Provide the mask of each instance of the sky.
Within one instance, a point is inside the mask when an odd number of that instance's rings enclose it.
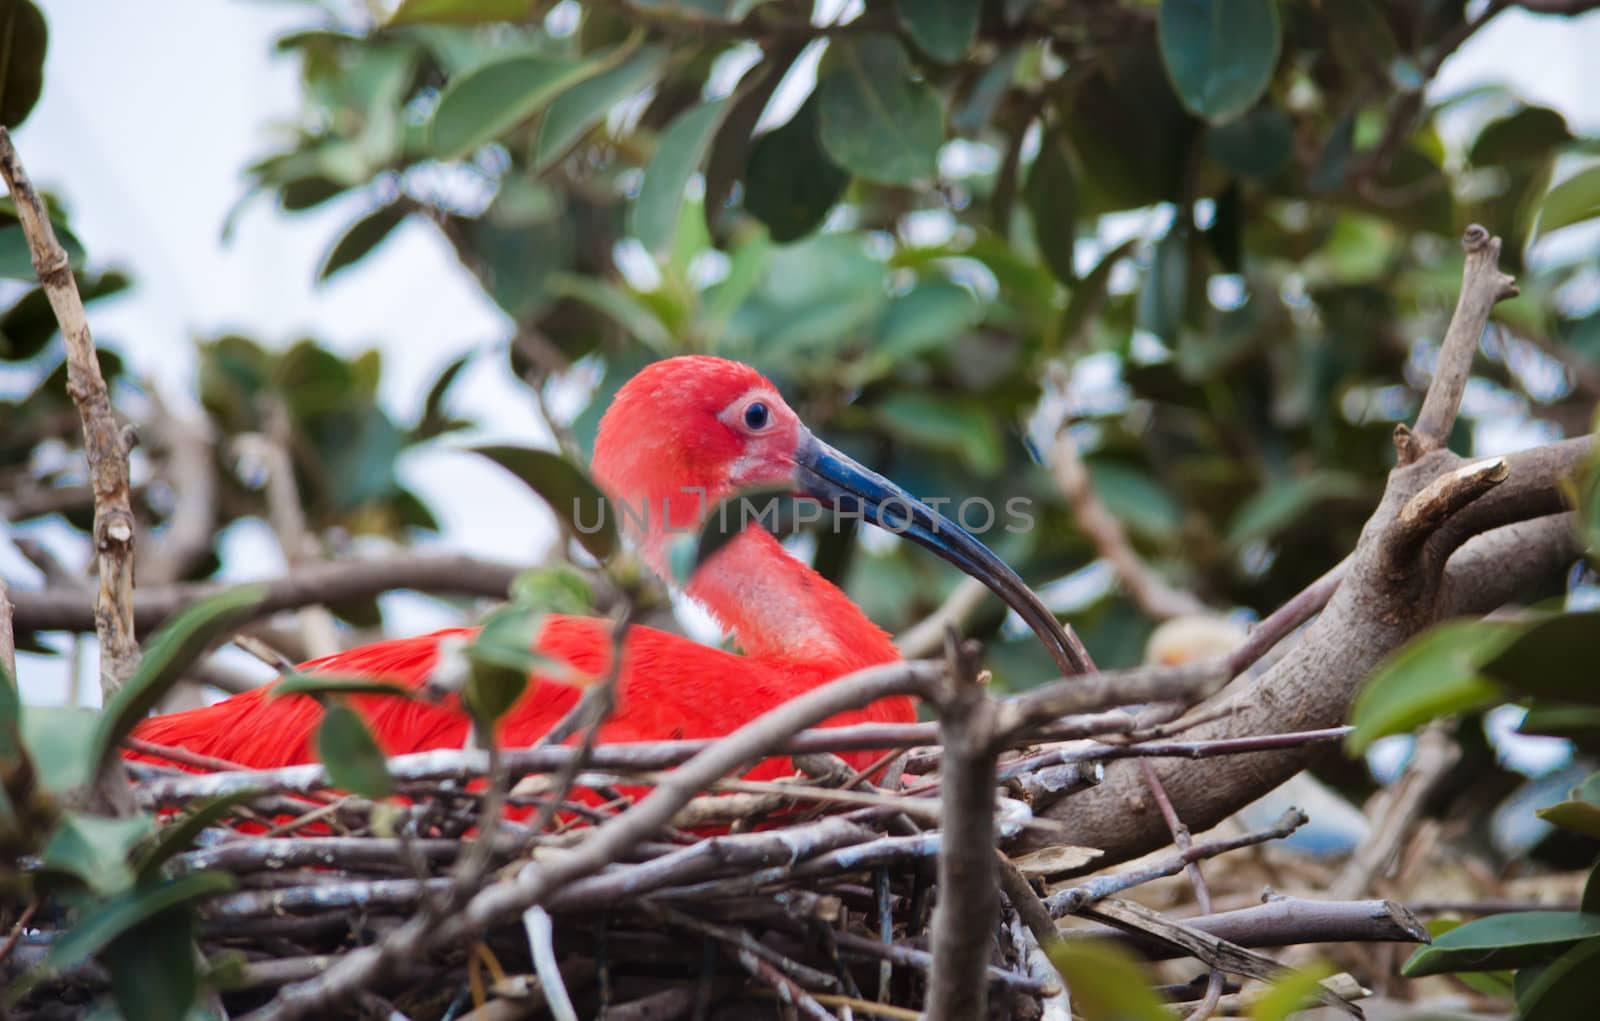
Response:
[[[313,10],[304,4],[238,0],[148,4],[107,3],[102,0],[42,0],[51,32],[43,98],[15,140],[34,182],[61,195],[96,267],[127,266],[136,272],[132,293],[92,306],[92,327],[173,405],[193,407],[193,339],[235,330],[280,346],[308,334],[351,356],[371,346],[383,350],[383,400],[400,421],[412,420],[431,381],[455,356],[504,341],[510,324],[465,274],[435,230],[409,222],[371,256],[320,287],[313,278],[332,241],[364,211],[360,199],[334,201],[305,214],[283,214],[265,197],[248,202],[226,242],[220,228],[245,191],[244,166],[273,147],[274,128],[292,120],[300,103],[295,63],[273,54],[272,39],[311,22]],[[1503,15],[1445,64],[1434,91],[1445,96],[1484,82],[1506,82],[1527,98],[1559,108],[1578,127],[1600,132],[1600,103],[1592,102],[1592,54],[1600,50],[1600,13],[1571,21],[1513,12]],[[552,519],[536,498],[496,468],[445,443],[407,457],[399,469],[443,522],[439,547],[514,562],[532,562],[553,541]],[[548,444],[549,436],[528,395],[492,353],[476,360],[455,388],[455,405],[483,421],[483,430],[456,440]],[[238,580],[274,576],[283,562],[264,526],[244,524],[226,536],[224,576]],[[399,596],[385,603],[392,631],[412,634],[449,622],[429,600]],[[63,661],[31,657],[22,665],[29,701],[60,702],[66,690]],[[38,575],[11,548],[0,523],[0,573],[15,585],[33,585]],[[45,525],[28,531],[79,563],[84,553],[67,544],[65,531]],[[20,383],[0,375],[0,389]]]

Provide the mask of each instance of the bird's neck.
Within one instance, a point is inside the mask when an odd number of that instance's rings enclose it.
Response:
[[[697,571],[686,591],[732,633],[748,656],[805,662],[843,672],[896,659],[899,655],[888,634],[874,624],[839,588],[786,551],[777,539],[760,527],[751,526],[727,544]],[[667,542],[648,544],[658,572],[665,567]]]

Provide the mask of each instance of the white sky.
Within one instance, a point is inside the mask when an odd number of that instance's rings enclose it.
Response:
[[[103,0],[44,0],[51,35],[43,98],[16,140],[34,182],[63,196],[95,266],[127,266],[136,276],[133,293],[92,307],[96,337],[116,344],[138,373],[177,403],[192,402],[193,338],[234,330],[275,345],[309,334],[348,354],[376,345],[385,353],[384,399],[401,421],[411,420],[437,371],[460,353],[505,340],[510,324],[465,275],[432,228],[410,223],[367,259],[320,288],[312,281],[329,245],[363,211],[359,202],[339,201],[289,217],[261,198],[250,203],[229,244],[221,240],[221,223],[244,190],[243,166],[273,147],[272,124],[293,118],[299,103],[296,66],[271,52],[274,37],[308,23],[311,12],[299,4],[232,2],[108,3]],[[1486,81],[1509,81],[1527,98],[1556,106],[1579,128],[1600,132],[1600,103],[1593,101],[1592,53],[1600,52],[1600,15],[1573,22],[1513,12],[1502,16],[1446,64],[1437,87],[1443,95]],[[477,458],[436,447],[407,459],[401,472],[440,516],[444,547],[511,561],[531,561],[551,539],[549,513],[516,483]],[[456,384],[455,406],[486,424],[479,437],[542,445],[548,438],[525,391],[510,379],[501,356],[488,354]],[[269,576],[282,566],[270,538],[246,527],[228,538],[226,574],[238,578]],[[30,700],[59,701],[65,689],[61,662],[29,657],[22,667]],[[395,631],[421,630],[441,622],[420,599],[388,603]],[[37,577],[7,543],[0,543],[0,573],[25,586]],[[38,538],[60,540],[47,528]]]

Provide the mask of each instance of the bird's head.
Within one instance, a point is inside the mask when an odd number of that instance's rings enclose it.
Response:
[[[618,507],[618,521],[660,569],[667,535],[694,530],[717,502],[745,490],[778,488],[822,502],[830,511],[860,518],[927,547],[985,584],[1021,615],[1051,650],[1064,672],[1082,672],[1084,665],[1055,617],[1009,567],[964,529],[898,485],[816,438],[767,379],[749,366],[711,356],[682,356],[659,361],[643,369],[620,389],[600,422],[593,463],[594,476]]]

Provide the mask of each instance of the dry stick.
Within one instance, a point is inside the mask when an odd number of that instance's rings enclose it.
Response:
[[[931,953],[898,943],[885,944],[870,938],[847,932],[840,932],[835,935],[840,949],[847,952],[877,959],[887,959],[900,966],[917,968],[926,971],[933,968],[933,957]],[[982,977],[991,983],[998,983],[1008,988],[1040,995],[1053,987],[1031,977],[1007,971],[987,963]]]
[[[1185,927],[1249,948],[1274,948],[1304,944],[1362,942],[1428,942],[1428,930],[1406,906],[1388,900],[1342,901],[1315,900],[1291,897],[1278,897],[1261,904],[1236,910],[1181,919]],[[1129,937],[1140,953],[1155,961],[1180,956],[1184,953],[1153,940]]]
[[[541,902],[554,890],[597,871],[624,854],[668,822],[675,813],[710,782],[761,757],[792,734],[829,717],[896,694],[929,694],[943,673],[942,665],[914,661],[886,664],[857,671],[778,706],[694,757],[630,810],[595,828],[577,848],[528,864],[513,881],[495,884],[479,892],[463,910],[437,926],[424,925],[413,919],[390,934],[383,944],[354,950],[322,976],[284,988],[273,1002],[249,1016],[254,1021],[317,1016],[388,974],[393,967],[426,953],[430,947],[468,938],[492,924]]]
[[[960,647],[952,629],[946,639],[951,678],[936,699],[945,754],[941,771],[942,843],[937,861],[938,898],[932,921],[931,944],[934,963],[924,1008],[930,1021],[974,1021],[987,1015],[987,984],[979,980],[991,956],[999,903],[993,847],[994,837],[997,748],[995,744],[996,703],[988,697],[978,677],[976,657]]]
[[[1163,817],[1173,838],[1174,844],[1180,853],[1188,853],[1193,844],[1189,829],[1180,819],[1153,765],[1146,759],[1140,763],[1145,782]],[[1224,973],[1214,965],[1210,971],[1205,992],[1199,1004],[1186,1017],[1186,1021],[1205,1021],[1215,1010],[1223,991]],[[1197,861],[1191,860],[1185,865],[1185,872],[1194,890],[1197,904],[1204,915],[1212,913],[1212,900],[1210,890]]]
[[[0,578],[0,670],[12,684],[16,684],[15,638],[13,626],[12,606],[8,596],[8,590],[4,580]]]
[[[82,419],[84,442],[95,506],[93,533],[97,554],[99,583],[94,610],[95,630],[100,642],[100,683],[103,697],[108,701],[136,667],[139,655],[133,612],[135,520],[130,505],[128,443],[115,418],[69,258],[57,240],[44,205],[28,178],[8,132],[0,127],[0,174],[6,181],[32,257],[34,269],[61,327],[66,349],[68,391]]]
[[[1106,507],[1095,490],[1072,437],[1062,422],[1058,429],[1051,453],[1050,462],[1057,486],[1065,497],[1079,527],[1089,538],[1099,554],[1108,564],[1138,609],[1147,616],[1159,620],[1208,613],[1208,608],[1193,594],[1170,585],[1146,564],[1133,547],[1122,524]]]
[[[1434,723],[1423,730],[1417,739],[1411,760],[1400,779],[1376,795],[1368,814],[1376,822],[1326,892],[1334,900],[1346,900],[1366,893],[1373,880],[1392,859],[1411,832],[1421,813],[1426,798],[1460,757],[1460,748],[1443,724]]]
[[[903,657],[909,659],[931,656],[940,650],[947,630],[953,626],[959,631],[990,595],[990,591],[984,583],[974,578],[967,577],[962,579],[934,612],[895,637],[894,642]]]

